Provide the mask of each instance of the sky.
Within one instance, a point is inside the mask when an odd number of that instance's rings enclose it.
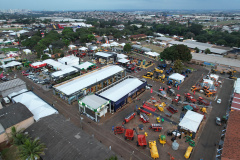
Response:
[[[240,9],[240,0],[36,0],[38,1],[30,0],[1,0],[0,9],[20,9],[43,10],[100,10],[135,9],[157,9],[162,10],[160,9],[179,10],[225,10]]]

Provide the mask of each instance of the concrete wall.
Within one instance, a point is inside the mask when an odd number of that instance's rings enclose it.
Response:
[[[20,131],[22,129],[24,130],[30,126],[34,123],[34,119],[35,118],[31,117],[27,119],[15,125],[14,125],[17,131]],[[4,141],[8,140],[8,134],[9,136],[11,132],[11,128],[14,126],[10,127],[6,129],[5,133],[2,133],[0,136],[0,143],[4,142]]]

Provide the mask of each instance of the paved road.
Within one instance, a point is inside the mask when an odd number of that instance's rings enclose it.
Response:
[[[231,80],[225,79],[219,94],[218,98],[222,99],[222,104],[217,104],[216,102],[212,102],[213,108],[208,119],[207,120],[206,124],[199,141],[197,145],[194,150],[194,151],[191,157],[192,160],[200,160],[198,159],[202,158],[205,160],[211,160],[215,159],[216,152],[217,146],[215,146],[215,143],[218,143],[220,139],[222,127],[216,125],[215,120],[216,117],[221,117],[226,114],[227,109],[230,104],[229,100],[231,95],[234,82],[235,81]]]

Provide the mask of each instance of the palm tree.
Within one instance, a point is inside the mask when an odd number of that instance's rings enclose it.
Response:
[[[22,133],[17,133],[15,137],[13,137],[13,144],[18,146],[23,145],[26,140],[30,138],[26,135]]]
[[[40,143],[40,140],[36,139],[32,140],[30,139],[26,139],[24,143],[22,144],[24,145],[19,146],[20,156],[23,159],[34,160],[39,159],[41,154],[44,154],[44,149],[46,149],[46,146],[42,143]]]

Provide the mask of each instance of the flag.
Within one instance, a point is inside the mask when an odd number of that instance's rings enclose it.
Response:
[[[153,93],[153,90],[152,87],[150,93]]]
[[[195,96],[195,92],[194,90],[194,94]]]
[[[179,90],[179,85],[177,89]]]

